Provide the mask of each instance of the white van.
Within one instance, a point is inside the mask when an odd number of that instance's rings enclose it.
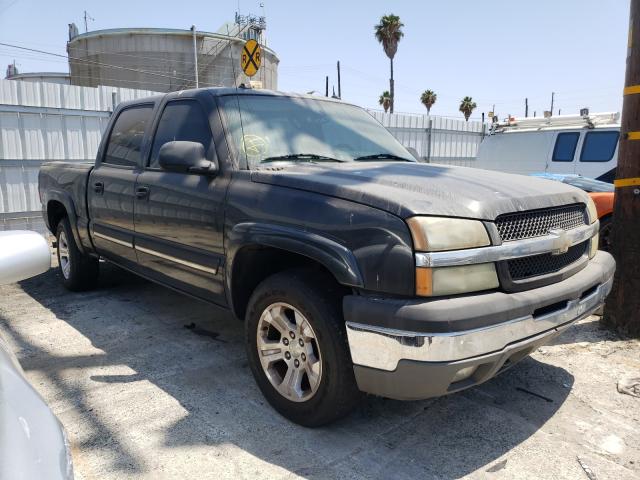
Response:
[[[617,163],[620,126],[618,113],[601,113],[581,116],[577,115],[569,115],[544,118],[510,118],[508,122],[494,124],[489,135],[480,144],[475,164],[477,168],[524,174],[544,172],[566,174],[576,174],[612,183],[615,176],[615,168]]]

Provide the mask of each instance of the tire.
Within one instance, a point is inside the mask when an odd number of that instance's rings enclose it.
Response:
[[[361,396],[356,385],[341,309],[341,296],[333,279],[309,270],[295,269],[273,275],[260,283],[250,298],[246,316],[246,345],[250,368],[261,391],[273,408],[286,418],[298,424],[308,427],[317,427],[334,421],[348,414],[356,404]],[[258,353],[259,349],[273,353],[267,357]],[[287,388],[287,379],[293,380],[294,388]],[[286,329],[290,327],[290,333],[287,338]]]
[[[57,253],[59,270],[62,277],[64,286],[69,290],[74,291],[84,291],[95,287],[96,285],[99,272],[99,264],[98,259],[81,253],[76,244],[70,225],[68,218],[65,217],[58,223],[56,235],[57,243]]]
[[[599,249],[609,252],[611,251],[612,244],[611,240],[612,226],[612,217],[608,216],[600,220],[599,241]]]

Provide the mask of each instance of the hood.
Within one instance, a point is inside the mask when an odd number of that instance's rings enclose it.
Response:
[[[558,182],[531,177],[464,167],[404,162],[351,162],[340,164],[302,164],[252,171],[251,178],[255,182],[298,189],[344,199],[378,208],[404,218],[421,214],[491,220],[504,213],[543,208],[588,201],[586,194],[577,188]]]

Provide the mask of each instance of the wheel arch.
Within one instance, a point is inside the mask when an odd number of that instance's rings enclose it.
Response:
[[[56,235],[57,226],[64,217],[68,218],[74,239],[77,246],[81,253],[85,253],[79,234],[77,226],[77,217],[74,203],[71,197],[68,193],[59,191],[52,191],[47,195],[46,204],[46,212],[45,219],[48,228],[52,234]]]
[[[259,283],[269,276],[290,268],[303,267],[313,268],[327,273],[338,284],[348,288],[363,288],[364,284],[354,255],[347,248],[331,239],[300,229],[276,225],[252,223],[243,223],[233,228],[229,236],[229,243],[226,273],[226,283],[228,302],[236,318],[243,319],[249,299]]]

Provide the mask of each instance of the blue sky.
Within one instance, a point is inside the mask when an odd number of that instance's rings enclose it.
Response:
[[[548,110],[552,91],[556,92],[555,106],[565,113],[576,113],[580,107],[587,106],[593,111],[620,110],[624,77],[629,0],[529,0],[365,1],[263,0],[268,24],[267,41],[280,57],[279,89],[287,91],[324,91],[324,76],[330,74],[330,84],[336,84],[336,59],[342,64],[342,93],[345,100],[367,107],[379,108],[376,101],[382,91],[388,89],[389,62],[373,35],[373,26],[383,14],[394,13],[403,19],[405,36],[400,43],[395,62],[396,112],[425,112],[419,101],[419,94],[428,87],[436,92],[439,98],[431,113],[459,118],[458,106],[462,96],[471,95],[479,106],[473,117],[496,106],[496,112],[502,117],[508,114],[524,115],[524,97],[529,97],[530,112]],[[100,1],[0,0],[0,41],[64,54],[68,23],[76,22],[81,30],[83,10],[87,10],[94,19],[88,28],[147,27],[189,28],[194,22],[199,30],[215,31],[226,21],[232,19],[239,6],[242,13],[262,13],[258,1],[236,0],[166,2],[161,1],[121,0]],[[68,67],[63,59],[48,58],[0,47],[1,72],[15,58],[20,71],[67,71]]]

